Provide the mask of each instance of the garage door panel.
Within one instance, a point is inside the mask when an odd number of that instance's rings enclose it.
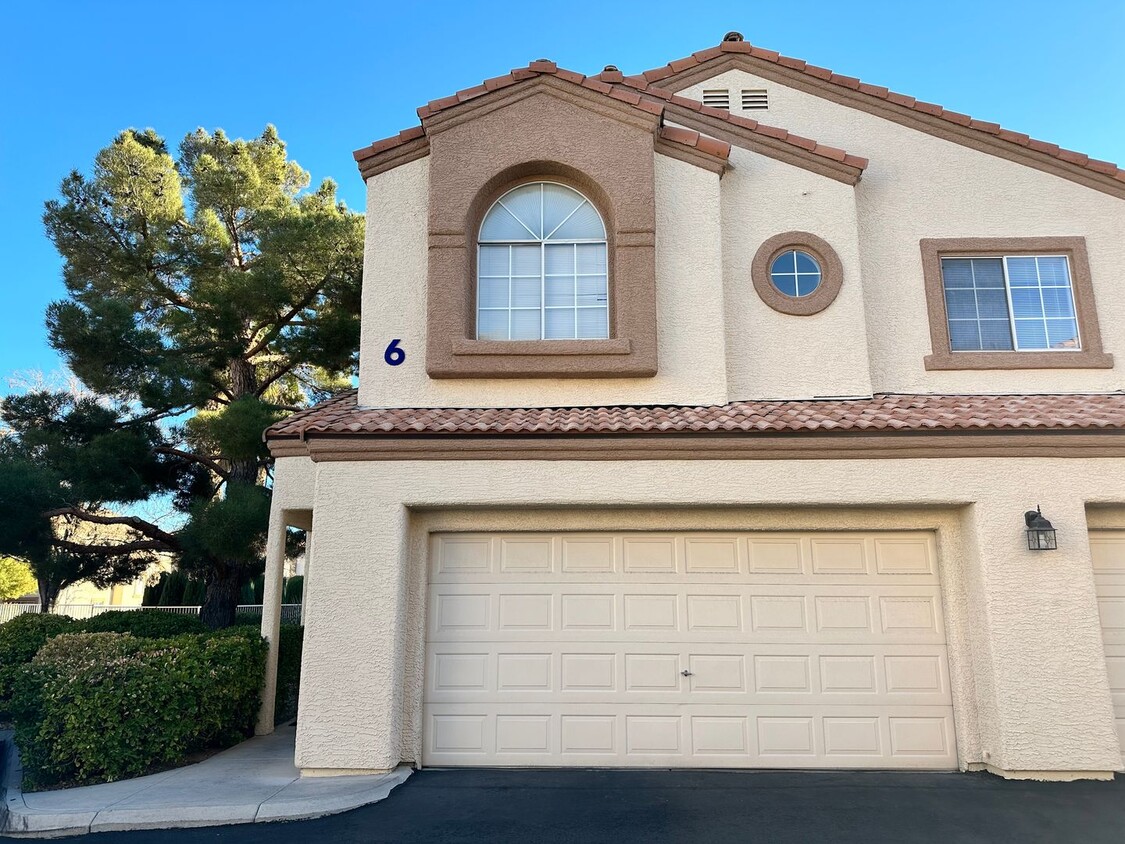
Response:
[[[691,641],[728,641],[733,635],[737,640],[780,641],[864,642],[876,634],[889,641],[944,643],[939,586],[884,585],[873,591],[871,586],[816,584],[798,589],[785,585],[731,585],[724,590],[684,577],[677,584],[589,583],[544,584],[517,580],[491,584],[431,583],[428,637],[431,641],[460,640],[467,631],[475,631],[485,638],[537,639],[548,633],[578,639],[667,641],[670,636]],[[1125,588],[1120,598],[1107,599],[1107,612],[1117,619],[1117,604],[1125,608]]]
[[[625,704],[566,704],[550,708],[534,704],[509,704],[493,710],[465,708],[454,704],[427,704],[425,715],[425,751],[428,765],[542,765],[546,756],[556,765],[603,766],[740,767],[948,768],[956,765],[953,722],[947,707],[838,707],[827,711],[815,706],[765,706],[749,708],[696,705],[665,713],[640,713]]]
[[[423,764],[432,765],[588,765],[742,767],[893,767],[948,768],[956,766],[947,659],[933,538],[925,533],[657,533],[439,534],[432,539],[429,572]]]
[[[872,645],[862,649],[847,645],[772,644],[768,643],[708,645],[701,648],[672,647],[658,643],[636,643],[620,650],[603,643],[512,642],[485,649],[480,644],[449,643],[432,646],[427,671],[427,700],[431,702],[516,703],[540,701],[547,697],[563,702],[585,698],[608,702],[645,704],[694,703],[745,705],[778,704],[807,705],[813,698],[826,705],[940,705],[949,699],[948,667],[943,646]]]
[[[1110,691],[1121,750],[1125,756],[1125,531],[1090,531],[1090,547]]]
[[[637,573],[649,582],[674,581],[686,574],[700,575],[718,582],[729,581],[734,574],[749,582],[803,582],[807,579],[845,584],[868,581],[908,583],[936,577],[936,556],[931,536],[920,533],[876,533],[842,532],[805,535],[760,532],[679,534],[624,532],[619,533],[517,534],[435,534],[428,571],[433,582],[461,582],[493,578],[498,573],[520,573],[532,579],[613,579]]]

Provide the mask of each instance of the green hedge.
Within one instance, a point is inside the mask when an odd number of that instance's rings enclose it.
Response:
[[[282,724],[295,718],[297,714],[303,646],[304,626],[282,623],[280,628],[275,715],[275,724]],[[260,629],[261,615],[243,612],[236,615],[236,627]]]
[[[102,613],[78,624],[78,630],[71,632],[85,632],[89,633],[104,632],[127,633],[143,638],[163,638],[187,634],[198,634],[205,633],[207,629],[197,615],[188,615],[156,610],[133,610],[131,611],[113,611]]]
[[[0,626],[0,719],[9,717],[7,705],[11,695],[12,683],[21,666],[29,663],[38,651],[48,640],[62,633],[99,633],[103,632],[128,633],[141,638],[163,638],[187,634],[198,634],[206,632],[206,628],[197,616],[176,614],[160,611],[108,611],[83,621],[76,621],[70,617],[50,614],[27,614],[19,616]]]
[[[275,714],[275,724],[286,723],[297,716],[299,685],[302,659],[304,627],[300,626],[283,624],[280,629]]]
[[[283,603],[288,604],[298,604],[302,602],[303,582],[303,576],[297,575],[288,579],[284,582],[283,593]]]
[[[21,668],[31,661],[41,647],[51,638],[59,634],[73,630],[76,624],[74,620],[66,616],[46,614],[24,614],[0,625],[0,720],[5,720],[10,716],[9,707],[15,681]]]
[[[234,627],[218,634],[184,635],[166,639],[142,639],[128,634],[106,633],[63,634],[51,639],[19,674],[11,703],[27,788],[34,789],[61,783],[73,784],[110,781],[140,775],[159,767],[180,764],[188,754],[206,748],[228,746],[251,734],[258,707],[267,645],[252,629]]]

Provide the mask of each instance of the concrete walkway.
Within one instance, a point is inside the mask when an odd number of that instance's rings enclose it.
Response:
[[[405,765],[388,774],[378,775],[302,779],[293,762],[295,729],[290,725],[268,736],[256,737],[197,764],[131,780],[61,790],[24,794],[20,789],[21,771],[8,740],[0,789],[4,792],[0,812],[0,835],[23,837],[53,837],[93,832],[190,827],[312,818],[349,810],[381,800],[410,775],[410,768]]]

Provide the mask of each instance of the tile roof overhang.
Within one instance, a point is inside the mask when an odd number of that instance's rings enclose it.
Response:
[[[584,447],[596,440],[605,448],[626,448],[631,441],[657,439],[696,449],[700,440],[720,438],[728,447],[732,441],[771,443],[779,438],[812,437],[820,444],[866,435],[902,441],[912,435],[967,435],[1086,434],[1113,435],[1114,456],[1125,456],[1125,394],[970,395],[880,394],[863,398],[740,401],[718,406],[609,406],[554,408],[379,408],[358,406],[354,390],[297,413],[267,429],[264,436],[276,455],[303,453],[304,446],[316,439],[357,441],[350,448],[368,448],[358,443],[412,441],[415,453],[521,442],[548,443],[562,438],[581,441]],[[1081,442],[1099,447],[1098,456],[1106,456],[1107,437]]]
[[[1115,196],[1125,197],[1125,171],[1114,164],[1006,129],[995,123],[985,121],[875,85],[739,40],[725,40],[720,44],[624,80],[637,86],[654,85],[663,90],[677,91],[729,69],[739,69],[864,110],[971,147],[1012,159]]]
[[[607,71],[590,77],[560,68],[550,60],[538,60],[527,66],[429,103],[418,109],[421,124],[357,150],[352,154],[364,179],[425,155],[428,151],[428,133],[439,128],[450,113],[479,105],[482,98],[539,80],[555,80],[607,98],[617,104],[624,104],[656,120],[663,130],[681,128],[662,126],[666,118],[685,125],[694,135],[661,131],[658,138],[666,144],[677,144],[722,162],[728,160],[731,142],[855,184],[868,163],[866,159],[723,110],[712,109],[634,78],[627,79],[618,71]],[[705,134],[706,125],[728,131],[723,140]]]

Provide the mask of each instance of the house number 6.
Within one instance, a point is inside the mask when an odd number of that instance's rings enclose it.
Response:
[[[393,339],[386,348],[384,354],[384,359],[387,364],[391,366],[399,366],[405,361],[406,357],[405,351],[399,346],[401,339]]]

